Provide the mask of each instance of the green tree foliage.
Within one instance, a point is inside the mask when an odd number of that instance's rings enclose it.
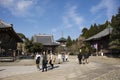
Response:
[[[88,33],[89,36],[87,37],[90,37],[96,34],[97,32],[98,34],[98,27],[95,23],[93,26],[92,24],[89,30],[89,35]]]
[[[107,21],[103,24],[98,25],[98,32],[100,32],[105,29],[108,25],[109,23],[110,25],[109,21]]]
[[[111,23],[113,27],[113,31],[111,35],[111,41],[110,46],[112,49],[116,49],[120,50],[120,8],[119,6],[118,13],[116,16],[112,16],[112,18]]]
[[[93,25],[91,25],[89,29],[85,28],[82,29],[82,35],[80,35],[86,38],[88,38],[100,32],[105,29],[108,25],[109,23],[110,25],[109,21],[106,21],[104,24],[98,25],[96,23]]]
[[[28,37],[27,39],[25,35],[21,33],[17,33],[17,35],[24,41],[20,43],[20,41],[18,46],[17,44],[17,50],[18,48],[20,52],[21,51],[26,52],[25,45],[25,43],[29,41]]]
[[[84,36],[86,39],[88,36],[88,29],[87,28],[83,28],[82,31],[82,35],[80,36]]]
[[[81,37],[82,36],[86,38],[88,38],[94,35],[99,32],[99,28],[97,24],[96,23],[93,25],[91,25],[90,29],[84,28],[83,28]]]
[[[25,35],[21,33],[17,33],[19,37],[23,40],[27,41],[28,39],[28,37],[27,39]]]
[[[34,43],[32,42],[34,41],[30,40],[26,42],[25,48],[26,48],[28,52],[35,53],[36,52],[40,52],[43,47],[41,43]]]
[[[25,42],[25,47],[29,53],[30,51],[31,53],[31,47],[33,46],[32,41],[29,40]]]
[[[70,36],[68,36],[66,44],[66,47],[70,47],[72,45],[72,41]]]
[[[35,53],[36,52],[41,52],[43,45],[42,47],[41,43],[33,43],[31,49],[30,47],[31,51],[31,52]]]
[[[113,30],[112,34],[111,35],[111,39],[112,37],[110,45],[116,45],[113,47],[118,47],[116,48],[120,50],[120,9],[119,7],[118,14],[114,16],[113,15],[111,22],[107,21],[106,22],[102,24],[98,24],[97,26],[96,22],[93,26],[92,24],[88,30],[85,26],[82,30],[82,35],[81,33],[80,37],[84,37],[86,39],[104,30],[108,25],[109,24],[112,26]],[[76,40],[76,42],[74,39],[73,43],[70,48],[72,48],[70,49],[74,51],[80,48],[82,46],[80,45],[84,45],[84,46],[89,48],[90,49],[91,48],[89,44],[83,44],[85,43],[79,39],[80,40]],[[79,44],[80,46],[78,46]]]
[[[112,38],[115,39],[120,39],[120,9],[119,7],[118,14],[115,16],[113,16],[111,21],[112,23],[113,29]]]
[[[33,40],[33,36],[30,41],[29,39],[25,41],[25,47],[27,50],[27,51],[31,53],[40,52],[43,47],[41,43],[40,43],[35,42],[34,44]]]

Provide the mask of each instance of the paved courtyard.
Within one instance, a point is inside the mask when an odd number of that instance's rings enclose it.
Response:
[[[65,62],[61,64],[56,64],[54,69],[52,70],[49,69],[47,72],[42,72],[37,70],[35,65],[35,61],[33,60],[22,60],[14,62],[7,63],[1,62],[0,63],[0,80],[120,80],[120,59],[114,58],[109,58],[102,56],[91,56],[89,59],[89,63],[87,64],[81,64],[83,65],[78,64],[77,57],[78,56],[70,56],[68,62]]]

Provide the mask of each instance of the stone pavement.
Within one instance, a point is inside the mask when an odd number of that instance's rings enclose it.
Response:
[[[24,74],[35,72],[36,72],[36,66],[3,66],[1,67],[0,68],[0,78],[2,78],[15,75]]]
[[[69,58],[69,62],[65,62],[61,64],[56,64],[54,69],[52,70],[49,69],[47,72],[43,72],[39,71],[36,70],[36,66],[34,65],[28,65],[26,66],[22,65],[20,66],[21,65],[14,66],[16,65],[10,66],[0,66],[0,80],[120,80],[120,59],[116,59],[104,57],[93,57],[95,56],[90,57],[89,62],[90,60],[89,64],[81,64],[83,65],[78,64],[78,62],[76,56],[73,56]]]

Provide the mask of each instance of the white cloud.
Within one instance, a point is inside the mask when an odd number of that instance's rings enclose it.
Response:
[[[11,6],[11,4],[15,1],[13,0],[0,0],[0,4],[7,8],[7,7]]]
[[[110,20],[112,15],[115,14],[116,9],[117,7],[115,1],[116,0],[100,0],[102,1],[98,4],[94,6],[93,5],[90,11],[94,14],[97,12],[101,11],[101,13],[103,9],[106,9],[106,14],[109,20]]]
[[[42,8],[41,9],[40,5],[37,5],[37,1],[39,0],[0,0],[0,6],[1,6],[5,8],[10,11],[12,15],[17,16],[21,16],[19,17],[24,16],[24,17],[27,16],[34,16],[31,14],[36,12],[38,14],[39,12],[39,15],[41,10],[42,14],[44,12]],[[35,11],[30,11],[33,9]]]
[[[78,6],[67,6],[67,8],[65,12],[63,13],[65,13],[64,16],[62,16],[63,23],[58,27],[55,27],[51,29],[51,32],[54,33],[60,31],[61,31],[67,28],[68,30],[68,28],[72,30],[72,29],[76,27],[76,29],[80,30],[79,29],[81,30],[82,29],[81,24],[82,26],[83,20],[84,20],[82,16],[81,16],[76,12],[77,10],[76,11],[77,7]]]
[[[33,7],[33,3],[32,0],[29,1],[25,0],[27,1],[22,0],[17,2],[16,1],[15,7],[11,9],[12,14],[18,16],[25,16],[29,14],[28,10],[29,10],[32,5]]]
[[[69,21],[69,17],[65,16],[63,16],[63,20],[64,24],[65,27],[70,28],[72,27],[72,25]]]
[[[69,18],[70,16],[79,27],[83,21],[83,18],[76,13],[77,6],[72,6],[70,9],[68,15],[69,13]]]
[[[77,10],[76,11],[77,7],[78,6],[69,6],[68,10],[66,11],[66,15],[63,16],[63,22],[65,27],[70,28],[74,26],[76,26],[80,27],[83,22],[83,20],[84,20],[82,16],[81,16],[76,12]]]
[[[27,10],[27,8],[29,8],[32,4],[34,2],[30,1],[20,1],[16,4],[16,8],[17,8],[19,12],[25,12],[23,11]]]
[[[16,15],[21,16],[22,14],[22,16],[26,14],[28,10],[33,4],[33,0],[17,0],[19,1],[13,0],[0,0],[0,2],[1,6],[9,10],[12,14],[18,16]]]

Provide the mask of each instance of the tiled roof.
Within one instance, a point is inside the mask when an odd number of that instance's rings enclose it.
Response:
[[[7,27],[11,27],[11,24],[5,23],[4,21],[0,20],[0,28]]]
[[[66,42],[66,39],[63,37],[61,37],[61,38],[56,41],[58,42]]]
[[[96,39],[104,37],[110,34],[110,32],[111,34],[113,29],[109,24],[108,27],[102,31],[93,36],[88,38],[89,39],[85,39],[85,41],[95,40]]]
[[[0,33],[6,33],[12,36],[19,42],[24,42],[22,40],[17,34],[14,30],[13,27],[13,25],[3,22],[5,21],[0,20]],[[1,36],[0,38],[2,38]]]
[[[42,44],[43,45],[58,45],[56,42],[55,43],[52,35],[45,35],[47,34],[41,35],[42,34],[38,35],[35,35],[34,38],[34,42],[38,42]]]

